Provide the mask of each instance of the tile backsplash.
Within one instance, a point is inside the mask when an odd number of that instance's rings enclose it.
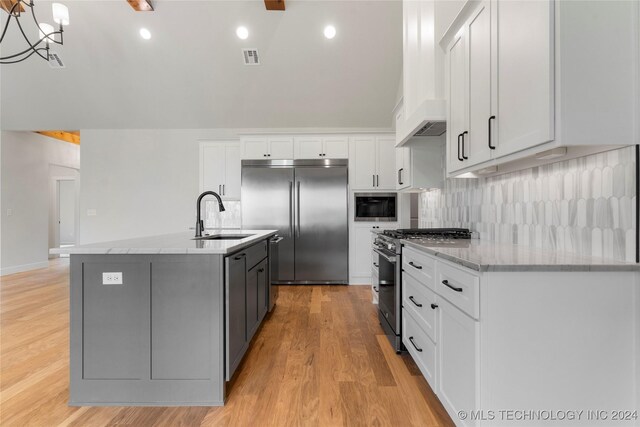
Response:
[[[214,200],[207,200],[205,203],[205,214],[204,219],[206,228],[241,228],[241,201],[224,201],[225,211],[223,212],[219,212],[218,203]]]
[[[506,242],[617,260],[635,261],[636,226],[635,221],[636,204],[635,159],[634,146],[488,178],[470,179],[446,179],[444,189],[420,193],[419,202],[419,227],[465,227],[478,232],[481,239]]]

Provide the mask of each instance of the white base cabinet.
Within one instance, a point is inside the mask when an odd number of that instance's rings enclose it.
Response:
[[[514,410],[534,412],[583,411],[581,417],[573,420],[571,425],[593,425],[598,423],[588,414],[605,413],[610,417],[627,414],[625,425],[640,425],[640,347],[638,336],[640,329],[640,271],[551,271],[477,272],[410,247],[403,247],[403,321],[402,340],[412,357],[457,426],[492,426],[559,425],[556,418],[510,418],[505,411]]]
[[[372,271],[374,267],[374,262],[377,263],[374,259],[372,248],[375,237],[374,231],[383,231],[389,229],[398,229],[398,223],[379,223],[357,222],[352,221],[349,226],[350,228],[349,251],[349,268],[350,284],[365,285],[373,285]]]

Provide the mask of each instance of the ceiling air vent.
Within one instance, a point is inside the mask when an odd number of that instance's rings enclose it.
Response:
[[[66,68],[60,56],[57,52],[51,51],[50,51],[48,56],[48,60],[50,68],[58,69],[62,68]]]
[[[257,49],[243,49],[244,64],[247,65],[260,65],[259,57],[258,54]]]

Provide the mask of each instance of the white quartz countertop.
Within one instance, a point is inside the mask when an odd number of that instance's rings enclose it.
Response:
[[[204,235],[250,235],[244,238],[233,240],[194,240],[194,231],[188,231],[177,233],[115,241],[98,243],[62,248],[55,248],[50,250],[50,254],[224,254],[228,254],[244,248],[254,243],[270,237],[276,234],[277,230],[215,229],[206,229]]]
[[[470,240],[456,240],[451,243],[437,243],[424,240],[402,240],[402,244],[418,249],[432,255],[477,271],[640,271],[640,265],[635,263],[617,261],[605,258],[586,256],[564,252],[531,248],[527,246],[472,239]]]

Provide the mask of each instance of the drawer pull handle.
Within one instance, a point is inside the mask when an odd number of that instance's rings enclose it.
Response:
[[[234,260],[239,260],[243,258],[243,256],[244,258],[246,254],[242,253],[244,254],[237,255],[239,256],[234,257]]]
[[[373,287],[374,291],[377,293],[379,293],[379,291],[377,287]]]
[[[456,287],[449,284],[448,280],[443,280],[442,283],[443,284],[453,290],[457,292],[463,292],[463,288],[459,287]]]
[[[418,307],[422,307],[423,305],[419,303],[418,303],[415,301],[413,296],[409,296],[409,300],[415,305]]]
[[[422,266],[417,265],[412,262],[409,262],[409,266],[410,265],[415,268],[421,270],[422,268]]]
[[[417,347],[413,339],[413,336],[412,336],[410,337],[409,338],[409,339],[414,348],[419,352],[421,352],[424,350],[421,348]]]
[[[433,309],[439,308],[438,307],[438,305],[433,303],[431,305],[432,310]]]
[[[379,268],[379,264],[375,263],[372,264],[377,268],[378,266]]]
[[[258,268],[258,273],[260,273],[264,272],[264,268],[260,268],[259,270]]]

